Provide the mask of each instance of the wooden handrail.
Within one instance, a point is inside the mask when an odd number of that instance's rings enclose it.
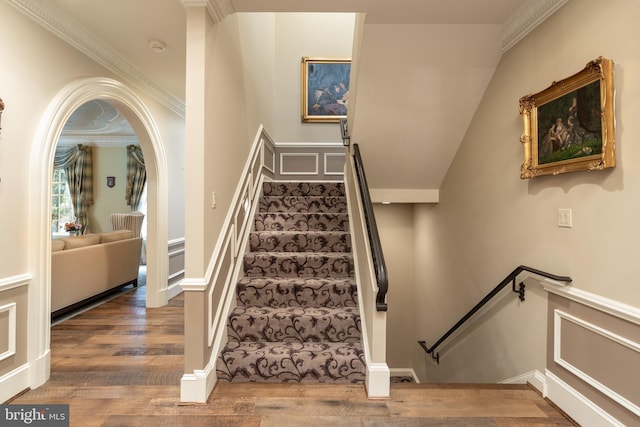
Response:
[[[360,153],[358,144],[353,144],[354,154],[354,161],[358,183],[362,199],[366,226],[372,253],[372,259],[375,271],[378,290],[376,298],[376,311],[387,311],[386,295],[388,291],[388,278],[386,265],[379,236],[376,222],[362,160]]]

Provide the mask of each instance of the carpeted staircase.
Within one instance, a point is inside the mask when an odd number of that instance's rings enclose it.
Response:
[[[228,342],[217,361],[217,376],[219,381],[346,383],[363,383],[365,379],[365,362],[361,342],[361,326],[356,286],[353,278],[354,270],[346,202],[343,183],[265,183],[255,219],[255,230],[250,234],[249,251],[244,258],[244,277],[236,284],[237,306],[232,311],[227,322]]]

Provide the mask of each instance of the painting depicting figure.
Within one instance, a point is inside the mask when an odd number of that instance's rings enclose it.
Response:
[[[542,165],[555,162],[569,160],[602,153],[602,123],[600,89],[600,81],[598,80],[539,107],[537,111],[538,117],[538,164]]]
[[[303,57],[303,121],[338,121],[340,117],[346,117],[348,104],[350,67],[350,60],[313,60]]]

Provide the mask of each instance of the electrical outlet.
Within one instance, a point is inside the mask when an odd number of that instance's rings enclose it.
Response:
[[[572,210],[568,208],[557,209],[557,226],[560,227],[568,228],[572,228]]]

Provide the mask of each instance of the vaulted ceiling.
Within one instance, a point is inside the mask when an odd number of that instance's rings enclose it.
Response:
[[[221,21],[229,14],[243,12],[365,12],[365,30],[361,48],[359,79],[355,102],[358,122],[370,124],[365,128],[352,129],[368,144],[367,161],[376,172],[368,173],[372,187],[438,189],[501,54],[568,0],[327,0],[320,1],[298,0],[6,0],[48,29],[117,74],[122,76],[177,113],[184,116],[185,60],[186,31],[184,6],[190,4],[206,5],[215,20]],[[394,79],[389,59],[401,52],[405,55],[413,55],[411,66],[422,73]],[[409,51],[396,44],[385,44],[385,31],[393,31],[395,36],[406,38]],[[381,89],[394,90],[395,97],[379,103]],[[412,154],[402,146],[421,140],[417,153]],[[415,43],[416,37],[428,38],[428,42]],[[100,105],[91,105],[94,112],[100,110]],[[397,170],[386,174],[391,167]],[[452,103],[452,99],[466,101]],[[390,154],[390,143],[395,154]]]

